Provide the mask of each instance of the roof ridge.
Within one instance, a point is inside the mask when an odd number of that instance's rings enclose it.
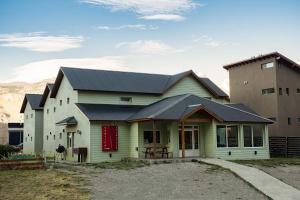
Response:
[[[149,116],[149,118],[152,118],[164,112],[178,103],[184,99],[192,95],[193,94],[183,94],[181,98],[180,98],[174,102],[165,107],[164,109],[160,110],[157,112]],[[169,96],[168,98],[170,98]]]
[[[240,109],[230,106],[227,104],[223,104],[223,105],[231,108],[245,113],[258,117],[266,120],[272,122],[270,121],[274,122],[273,121],[269,119],[264,117],[250,112]]]

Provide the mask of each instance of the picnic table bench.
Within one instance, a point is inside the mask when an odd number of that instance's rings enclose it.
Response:
[[[149,144],[144,146],[145,150],[144,152],[145,154],[145,158],[147,158],[148,154],[150,158],[154,158],[154,155],[157,154],[161,154],[161,158],[164,158],[166,155],[166,158],[169,158],[169,154],[172,152],[168,152],[168,147],[166,146],[161,145],[157,144],[156,147],[156,152],[154,152],[154,146],[153,144]]]

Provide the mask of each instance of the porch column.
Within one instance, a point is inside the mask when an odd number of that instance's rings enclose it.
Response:
[[[155,122],[153,119],[153,151],[154,155],[153,155],[155,159],[156,157],[156,129]]]
[[[181,131],[182,131],[181,134],[182,148],[182,158],[185,158],[185,135],[184,126],[184,122],[182,122],[181,125],[182,126]]]

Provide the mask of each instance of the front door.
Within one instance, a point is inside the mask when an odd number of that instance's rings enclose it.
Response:
[[[68,132],[67,135],[67,160],[74,160],[72,159],[74,156],[73,151],[74,145],[75,133],[73,132]]]
[[[184,128],[185,142],[185,157],[198,157],[200,156],[199,147],[199,127],[197,126],[187,126]],[[180,126],[179,131],[179,152],[181,158],[182,156],[182,137],[181,135],[182,131]]]

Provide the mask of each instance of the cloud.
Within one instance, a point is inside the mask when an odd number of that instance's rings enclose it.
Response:
[[[185,20],[185,17],[181,16],[182,15],[172,14],[157,14],[155,15],[149,15],[140,17],[140,19],[153,20],[157,20],[172,21],[181,21]]]
[[[12,75],[12,79],[5,80],[4,82],[16,82],[14,81],[21,82],[19,81],[26,82],[35,82],[46,79],[55,77],[60,67],[61,66],[86,68],[97,69],[112,70],[131,71],[125,67],[125,61],[124,57],[96,57],[94,58],[77,58],[55,59],[45,60],[33,62],[23,65],[16,67]]]
[[[117,30],[128,29],[145,30],[156,30],[159,28],[156,26],[151,26],[153,25],[148,26],[143,24],[126,24],[128,25],[123,25],[115,27],[105,26],[100,26],[96,27],[97,29],[102,30],[110,31],[111,30]]]
[[[163,42],[159,40],[137,40],[139,41],[129,42],[123,42],[119,43],[114,47],[118,49],[121,48],[125,48],[134,53],[151,54],[164,54],[177,52],[174,48]]]
[[[142,19],[148,19],[155,18],[158,20],[166,20],[168,14],[168,20],[176,18],[175,22],[176,21],[180,21],[179,18],[182,20],[185,18],[179,15],[203,5],[198,3],[195,3],[194,0],[81,0],[81,2],[101,6],[107,7],[113,11],[128,11],[136,13],[141,16]]]
[[[58,36],[46,35],[46,33],[40,32],[34,32],[30,33],[22,33],[4,34],[0,34],[0,46],[5,47],[11,47],[28,49],[28,50],[40,52],[58,52],[74,48],[79,48],[84,40],[85,39],[81,36],[76,36],[60,35]]]
[[[199,37],[194,39],[193,42],[196,43],[201,43],[207,46],[215,48],[223,46],[231,45],[229,46],[236,46],[240,44],[236,43],[230,43],[217,40],[216,40],[213,38],[206,35],[202,35]]]

